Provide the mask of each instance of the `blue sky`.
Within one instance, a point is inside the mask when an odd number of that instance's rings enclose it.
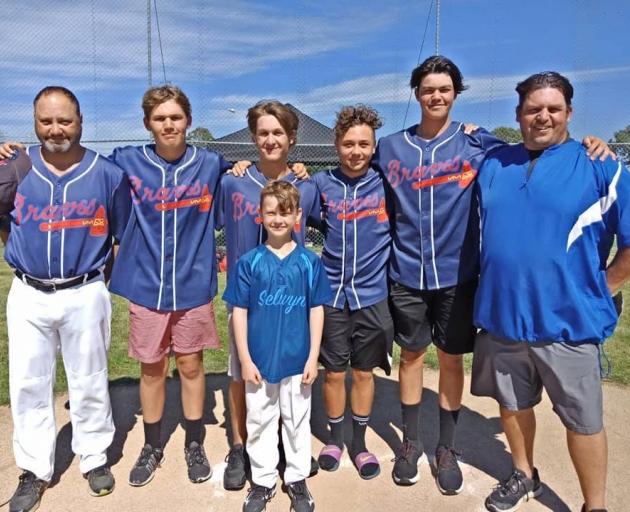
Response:
[[[408,77],[417,61],[431,1],[317,0],[238,1],[157,0],[167,80],[181,86],[193,101],[193,126],[204,125],[217,137],[244,127],[246,109],[260,99],[273,97],[291,103],[325,124],[332,124],[335,112],[343,105],[362,102],[375,106],[386,120],[381,135],[402,129],[409,96]],[[575,85],[574,116],[570,129],[577,138],[591,132],[606,138],[630,124],[630,11],[627,0],[530,0],[526,2],[505,0],[441,0],[440,52],[454,60],[460,67],[470,88],[457,99],[453,117],[492,129],[498,125],[517,126],[514,120],[515,83],[534,72],[552,69],[565,73]],[[79,1],[3,0],[0,82],[3,93],[0,131],[10,138],[32,138],[32,97],[42,86],[54,83],[68,86],[78,94],[84,114],[84,140],[146,138],[139,103],[147,84],[146,0]],[[153,19],[153,83],[163,81],[156,25]],[[434,3],[421,60],[435,52],[435,7]],[[416,122],[420,111],[413,100],[405,124]]]

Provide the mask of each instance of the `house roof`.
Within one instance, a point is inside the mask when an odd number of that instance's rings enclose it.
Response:
[[[332,129],[310,117],[292,105],[286,104],[298,117],[299,121],[297,137],[297,143],[290,149],[289,160],[293,162],[299,161],[309,165],[336,165],[338,160],[334,145],[334,133]],[[256,161],[258,157],[258,152],[251,139],[249,128],[244,128],[235,132],[205,143],[203,145],[222,154],[229,161],[245,160]]]

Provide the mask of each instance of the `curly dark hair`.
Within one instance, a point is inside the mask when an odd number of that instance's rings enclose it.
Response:
[[[340,140],[351,127],[364,124],[368,125],[375,131],[383,125],[381,118],[376,110],[363,104],[359,104],[352,106],[345,106],[338,112],[334,128],[336,140]]]

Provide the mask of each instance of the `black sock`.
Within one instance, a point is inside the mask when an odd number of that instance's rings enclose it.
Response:
[[[401,402],[402,410],[403,441],[408,441],[421,451],[423,451],[419,433],[420,429],[420,401],[416,404],[408,405]]]
[[[185,447],[187,447],[194,441],[201,445],[202,422],[202,418],[195,420],[190,420],[185,418]]]
[[[149,444],[152,448],[161,448],[161,419],[156,422],[152,423],[148,423],[143,421],[145,440],[145,444]]]
[[[344,435],[343,431],[344,425],[344,414],[337,418],[328,418],[328,422],[330,430],[330,437],[327,445],[335,445],[342,450],[344,445]],[[318,456],[318,463],[321,468],[327,471],[331,471],[335,469],[339,466],[339,460],[332,455],[326,454]]]
[[[330,430],[330,439],[329,444],[333,444],[339,447],[339,448],[343,448],[344,442],[344,416],[343,414],[337,418],[328,418],[328,423]]]
[[[364,417],[353,414],[352,418],[353,428],[353,438],[350,450],[350,454],[354,463],[362,478],[366,479],[370,479],[380,473],[380,467],[378,462],[362,462],[356,459],[357,455],[367,452],[365,441],[365,434],[369,420],[369,416]]]
[[[352,417],[353,433],[353,437],[351,447],[351,451],[353,458],[356,454],[367,451],[365,441],[365,435],[369,418],[369,416],[360,416],[353,413]]]
[[[440,432],[438,444],[450,447],[454,447],[456,428],[460,409],[452,411],[447,410],[440,407],[439,412]]]

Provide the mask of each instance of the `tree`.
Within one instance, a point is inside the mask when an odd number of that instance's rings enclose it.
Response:
[[[209,129],[205,127],[199,126],[187,133],[187,140],[192,143],[200,143],[202,146],[204,142],[208,142],[214,140],[213,136]]]
[[[518,143],[522,142],[522,135],[520,130],[510,127],[500,126],[493,129],[491,133],[500,139],[508,143]]]
[[[622,144],[624,145],[613,146],[612,150],[613,149],[621,160],[630,163],[630,125],[622,130],[615,132],[613,137],[608,142],[612,144]]]

